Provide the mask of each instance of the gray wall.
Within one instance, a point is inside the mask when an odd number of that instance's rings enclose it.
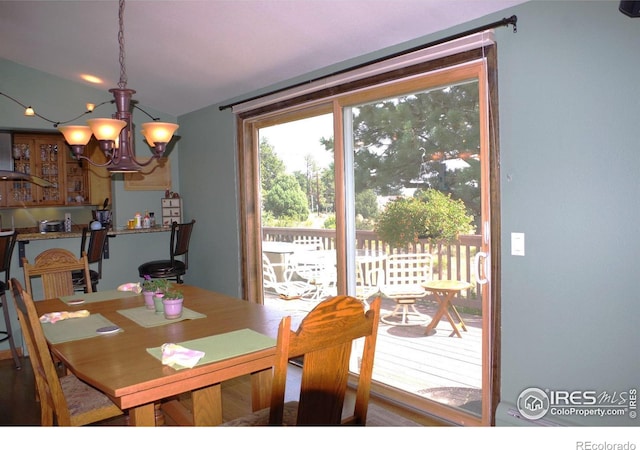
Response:
[[[498,41],[502,232],[502,388],[498,424],[513,423],[507,413],[524,388],[612,391],[625,391],[638,386],[639,361],[638,292],[640,242],[637,238],[640,155],[638,140],[640,62],[637,56],[637,44],[640,40],[640,19],[631,19],[618,12],[618,2],[553,2],[532,2],[419,41],[425,42],[515,14],[519,17],[517,34],[507,27],[496,30]],[[212,107],[181,117],[181,187],[204,233],[194,236],[195,260],[191,273],[200,285],[235,295],[239,294],[237,207],[236,132],[231,111]],[[572,416],[558,422],[586,424],[637,425],[637,421],[622,418],[588,419]],[[510,233],[523,232],[526,237],[526,256],[510,256]]]

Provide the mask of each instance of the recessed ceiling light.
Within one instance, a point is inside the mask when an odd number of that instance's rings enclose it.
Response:
[[[86,74],[81,74],[81,78],[86,81],[91,83],[98,84],[102,84],[105,82],[100,78],[92,75]]]

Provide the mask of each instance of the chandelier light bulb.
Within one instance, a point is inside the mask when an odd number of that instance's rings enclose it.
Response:
[[[28,106],[25,110],[24,115],[30,117],[35,115],[35,113],[34,109],[30,106]]]

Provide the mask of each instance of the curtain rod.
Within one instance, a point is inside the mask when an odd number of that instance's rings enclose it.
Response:
[[[513,32],[517,33],[517,16],[513,15],[510,17],[456,34],[414,47],[407,49],[369,61],[352,66],[312,79],[301,82],[271,91],[232,103],[227,104],[219,107],[220,111],[230,108],[243,103],[256,100],[291,89],[299,87],[362,68],[425,49],[464,37],[483,31],[497,27],[513,25]]]

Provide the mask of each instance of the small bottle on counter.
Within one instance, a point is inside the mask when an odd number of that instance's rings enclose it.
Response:
[[[145,214],[143,218],[142,227],[146,229],[150,228],[151,226],[151,222],[149,214],[147,209],[147,211],[145,211]]]
[[[150,225],[152,228],[156,226],[156,220],[154,212],[151,212],[149,213],[150,217]]]
[[[142,228],[142,217],[140,213],[138,212],[137,212],[134,217],[135,217],[135,229],[139,229]]]

